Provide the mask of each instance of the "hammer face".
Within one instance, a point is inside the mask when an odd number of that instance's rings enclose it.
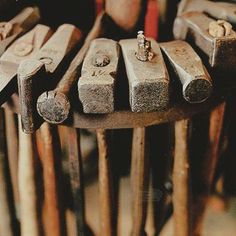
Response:
[[[230,35],[219,37],[214,37],[210,35],[209,30],[209,26],[214,20],[208,17],[202,13],[196,12],[189,12],[177,17],[174,23],[173,31],[175,39],[189,40],[193,41],[195,45],[201,49],[209,58],[210,66],[214,67],[226,69],[234,69],[235,67],[236,58],[235,54],[236,48],[236,33],[232,29]]]
[[[151,43],[153,58],[149,61],[144,62],[137,59],[136,55],[137,49],[137,39],[129,39],[127,40],[121,40],[120,43],[122,50],[126,68],[128,78],[129,86],[129,95],[131,110],[134,112],[142,112],[161,111],[165,110],[168,106],[169,102],[169,77],[159,46],[155,40],[151,39]]]

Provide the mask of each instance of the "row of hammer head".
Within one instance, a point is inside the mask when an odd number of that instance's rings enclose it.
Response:
[[[167,110],[170,105],[171,91],[176,89],[171,81],[168,71],[172,67],[181,89],[183,98],[190,103],[198,103],[203,102],[209,98],[213,89],[212,81],[199,56],[187,42],[179,40],[159,44],[153,39],[148,39],[139,31],[137,39],[127,39],[117,42],[103,37],[103,30],[102,19],[105,15],[101,14],[97,19],[92,29],[85,39],[79,29],[69,24],[61,25],[53,35],[49,27],[42,25],[37,25],[30,31],[13,42],[2,55],[0,59],[0,99],[2,104],[8,100],[10,95],[14,93],[18,84],[20,110],[23,128],[26,133],[33,133],[40,124],[41,117],[48,122],[56,124],[62,123],[68,118],[72,108],[72,101],[76,100],[74,96],[79,97],[84,113],[95,114],[104,114],[113,112],[116,108],[116,93],[124,94],[125,90],[117,91],[118,85],[121,79],[118,75],[123,60],[125,66],[129,91],[129,99],[130,107],[133,112],[147,112],[156,111],[161,112]],[[222,55],[229,55],[227,50],[230,46],[229,52],[233,51],[235,44],[235,35],[233,30],[226,36],[215,37],[210,34],[208,25],[208,30],[201,22],[198,27],[192,26],[193,17],[202,15],[205,23],[204,13],[185,13],[178,16],[175,23],[174,30],[176,38],[188,40],[188,32],[201,35],[195,38],[195,42],[202,41],[207,42],[198,45],[209,57],[211,67],[222,65],[217,62]],[[73,88],[77,88],[77,92],[73,94]],[[223,46],[217,42],[224,42]],[[232,64],[226,66],[234,66],[231,59]],[[180,32],[185,32],[185,36]],[[123,56],[121,60],[121,51]],[[208,48],[204,51],[204,47]]]

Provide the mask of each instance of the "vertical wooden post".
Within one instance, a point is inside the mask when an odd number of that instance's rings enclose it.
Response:
[[[173,196],[174,218],[174,228],[175,236],[187,236],[192,235],[191,230],[191,219],[190,188],[189,183],[190,179],[189,160],[189,132],[190,120],[183,120],[175,122],[175,153],[174,157],[173,178]]]
[[[149,158],[147,154],[146,132],[146,128],[135,128],[133,131],[132,155],[131,171],[131,175],[132,207],[132,214],[133,223],[131,236],[141,236],[146,235],[145,231],[145,227],[147,212],[148,192],[149,176]]]
[[[20,116],[18,117],[19,123],[19,165],[18,169],[19,187],[20,209],[21,231],[21,236],[29,236],[27,235],[36,236],[40,236],[39,227],[39,223],[37,211],[37,198],[36,189],[35,172],[34,157],[35,159],[34,153],[33,136],[26,134],[22,131],[21,124],[21,120]]]
[[[210,192],[214,186],[213,187],[214,181],[214,177],[217,166],[218,161],[221,147],[221,141],[222,133],[224,130],[224,120],[225,116],[226,102],[219,105],[210,113],[209,134],[208,133],[209,138],[209,142],[207,147],[206,154],[204,157],[204,161],[201,167],[200,175],[199,177],[202,184],[202,192],[198,195],[194,196],[194,202],[196,202],[194,207],[194,211],[193,230],[194,236],[198,236],[202,234],[202,231],[204,216],[206,209],[208,199]]]
[[[53,132],[57,132],[53,126],[52,128],[49,124],[45,122],[40,129],[40,136],[43,146],[43,155],[41,158],[43,170],[44,195],[45,201],[46,219],[46,231],[47,235],[53,235],[58,236],[62,235],[62,227],[60,223],[60,209],[58,197],[59,195],[58,187],[57,170],[57,166],[58,166],[57,162],[62,161],[59,159],[58,152],[59,146],[58,139],[53,137],[55,136]]]
[[[7,188],[7,183],[8,183],[6,175],[6,167],[7,169],[6,161],[7,163],[6,148],[5,146],[6,142],[5,137],[5,133],[4,116],[2,108],[0,111],[0,220],[0,235],[9,236],[13,236],[14,234],[12,222],[11,212],[8,193]]]
[[[113,184],[110,166],[109,153],[108,135],[106,130],[97,130],[97,138],[99,154],[99,185],[100,207],[100,215],[101,229],[100,234],[106,236],[114,236],[118,233],[116,233],[116,229],[114,211],[114,203],[113,188]]]
[[[155,235],[159,235],[162,228],[165,223],[166,219],[167,212],[169,207],[168,191],[170,191],[171,186],[166,186],[167,181],[169,181],[168,177],[170,169],[171,161],[173,156],[172,149],[173,145],[172,140],[172,124],[164,124],[148,128],[148,132],[150,149],[150,167],[152,187],[152,192],[151,196],[152,206],[153,230]]]
[[[86,234],[85,211],[84,194],[83,175],[83,168],[81,152],[80,143],[80,130],[77,130],[73,128],[67,127],[63,129],[65,129],[66,143],[67,154],[69,158],[69,163],[70,179],[72,190],[74,208],[76,224],[76,235],[81,236],[85,236]]]
[[[5,114],[6,134],[6,140],[7,152],[9,168],[13,193],[14,200],[16,212],[16,215],[18,215],[19,207],[19,199],[18,178],[18,142],[17,125],[15,120],[14,113],[7,109],[5,109]]]

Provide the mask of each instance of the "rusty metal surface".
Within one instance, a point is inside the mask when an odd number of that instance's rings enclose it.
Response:
[[[209,24],[215,21],[204,14],[199,12],[189,12],[177,17],[174,23],[173,33],[176,39],[186,40],[192,42],[204,52],[209,58],[209,62],[212,67],[215,67],[227,69],[234,69],[236,64],[236,59],[235,55],[236,47],[236,33],[232,30],[229,36],[215,37],[211,36],[209,32]]]
[[[190,45],[184,41],[178,40],[160,44],[161,48],[167,57],[182,85],[182,93],[185,100],[191,103],[198,103],[203,102],[209,98],[212,92],[213,88],[212,81],[207,71],[200,58]]]
[[[78,90],[79,98],[83,106],[83,111],[86,113],[110,113],[114,111],[115,97],[115,92],[116,76],[118,72],[118,65],[120,53],[120,49],[119,44],[115,41],[109,39],[101,38],[92,41],[90,48],[86,56],[83,64],[81,76],[78,82]]]

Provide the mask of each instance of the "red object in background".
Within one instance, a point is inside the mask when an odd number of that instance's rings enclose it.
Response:
[[[96,3],[97,1],[96,6],[97,7],[96,10],[97,14],[103,9],[103,5],[104,3],[103,2],[105,1],[101,0],[97,0]]]
[[[149,0],[148,2],[146,18],[145,19],[145,36],[155,38],[153,39],[157,39],[158,33],[158,10],[157,1],[155,0]]]
[[[146,17],[145,20],[145,34],[147,37],[151,37],[155,39],[157,39],[158,29],[158,12],[157,1],[155,0],[148,0],[147,11]],[[97,0],[97,14],[102,10],[103,6],[103,0]],[[142,30],[141,28],[140,30]]]

